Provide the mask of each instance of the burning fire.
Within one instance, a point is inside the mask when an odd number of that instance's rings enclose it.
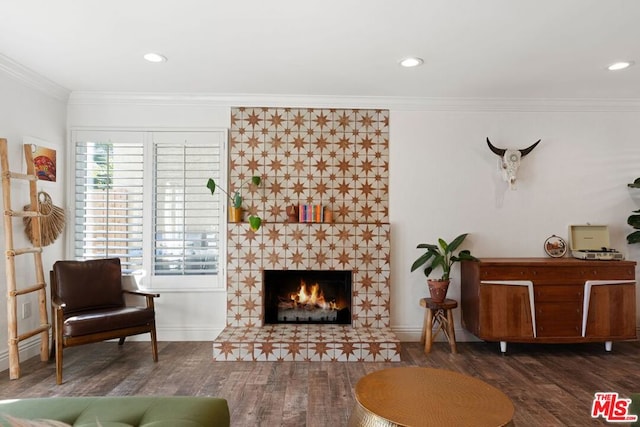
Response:
[[[337,310],[338,308],[335,301],[329,301],[325,300],[322,289],[320,288],[319,284],[315,283],[307,291],[307,284],[303,281],[301,281],[298,291],[290,294],[290,299],[294,307],[301,306],[311,308],[321,308],[327,310]]]

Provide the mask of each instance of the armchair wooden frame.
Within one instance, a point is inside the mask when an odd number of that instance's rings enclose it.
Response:
[[[65,314],[66,303],[60,299],[57,289],[58,284],[54,270],[50,271],[51,285],[51,296],[54,334],[53,339],[52,354],[55,350],[56,374],[56,381],[58,385],[62,384],[63,360],[63,352],[64,348],[109,340],[119,338],[118,345],[123,345],[127,336],[131,336],[146,333],[150,333],[151,338],[152,354],[154,363],[158,361],[158,354],[157,339],[155,321],[155,314],[152,319],[145,324],[126,327],[120,327],[116,329],[99,331],[91,333],[74,336],[75,335],[64,335],[64,321],[71,316]],[[155,313],[154,299],[160,296],[159,294],[138,290],[132,290],[122,289],[123,299],[125,294],[137,296],[145,298],[145,308],[150,309]]]

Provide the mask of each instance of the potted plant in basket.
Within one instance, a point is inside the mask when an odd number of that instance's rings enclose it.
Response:
[[[467,233],[460,235],[449,243],[440,238],[437,245],[424,243],[419,244],[416,248],[426,249],[425,253],[415,260],[411,268],[412,272],[424,265],[426,265],[423,270],[428,282],[431,297],[434,302],[444,302],[450,281],[450,276],[451,268],[454,263],[465,260],[472,261],[479,260],[472,255],[469,250],[462,250],[455,254],[454,252],[467,237]],[[429,275],[438,267],[442,268],[443,274],[439,279],[429,279]]]
[[[239,189],[231,196],[229,192],[217,186],[215,181],[213,178],[209,178],[206,185],[210,190],[212,195],[214,194],[216,189],[219,188],[227,197],[230,200],[231,204],[229,208],[229,222],[240,222],[242,217],[242,205],[243,199]],[[251,215],[249,219],[250,226],[252,230],[257,231],[260,227],[262,220],[259,216]],[[261,177],[257,176],[252,176],[249,182],[258,187],[261,183]]]

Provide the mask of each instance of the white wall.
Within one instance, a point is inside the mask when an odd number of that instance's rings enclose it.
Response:
[[[68,126],[169,127],[173,128],[228,127],[230,107],[239,105],[390,108],[390,215],[392,226],[392,326],[402,340],[418,340],[424,314],[417,301],[427,294],[424,275],[409,272],[410,265],[420,252],[414,246],[442,237],[448,240],[463,232],[471,233],[464,246],[477,256],[544,256],[543,241],[553,234],[566,238],[569,224],[609,224],[612,246],[624,252],[629,259],[640,260],[640,247],[627,246],[624,238],[631,230],[625,222],[632,210],[640,208],[640,195],[629,190],[626,185],[640,175],[639,112],[618,112],[610,104],[582,109],[602,111],[566,112],[551,102],[546,110],[538,103],[530,107],[531,113],[520,102],[516,112],[504,107],[501,111],[475,111],[467,105],[449,105],[449,111],[417,111],[414,104],[406,108],[393,102],[361,100],[266,97],[221,100],[213,97],[114,96],[107,94],[73,94],[68,107]],[[158,301],[158,332],[161,339],[213,339],[224,326],[226,297],[223,291],[201,294],[163,294]],[[523,148],[542,138],[541,144],[522,162],[517,191],[509,191],[497,174],[497,157],[486,147],[486,136],[496,145]],[[473,339],[462,331],[458,320],[458,339]],[[454,284],[450,296],[459,297],[459,285]],[[459,271],[456,267],[452,277],[459,284]]]
[[[23,137],[34,137],[49,143],[51,147],[63,148],[66,135],[66,102],[35,88],[15,78],[0,72],[0,137],[8,140],[8,153],[10,169],[15,172],[24,172]],[[5,297],[7,293],[5,261],[0,266],[0,291],[2,298],[0,305],[0,371],[8,369],[8,353],[7,306]],[[16,280],[18,287],[25,287],[35,284],[34,264],[32,255],[16,257]],[[37,302],[36,293],[28,295],[18,297],[19,319],[22,303],[31,302],[33,314],[29,319],[19,320],[19,334],[38,326]],[[55,243],[45,248],[43,254],[44,273],[48,282],[48,272],[54,261],[63,257],[63,239],[59,238]],[[26,182],[13,181],[12,190],[12,209],[20,209],[29,202],[29,188]],[[50,194],[55,205],[64,207],[64,190],[63,183],[43,183],[39,188]],[[14,247],[27,247],[31,246],[26,237],[21,219],[13,220]],[[22,360],[39,353],[39,336],[20,342],[21,356]],[[66,167],[62,153],[58,153],[58,170],[62,170]],[[4,227],[2,231],[3,252],[4,254]]]
[[[410,265],[422,251],[415,249],[418,243],[435,243],[439,236],[449,241],[462,232],[471,233],[463,245],[478,257],[545,257],[543,242],[554,233],[568,241],[568,227],[572,224],[605,224],[609,226],[612,247],[621,250],[631,260],[640,261],[640,246],[627,245],[625,237],[632,229],[625,223],[632,210],[640,208],[640,191],[630,189],[626,186],[640,175],[639,112],[400,112],[393,111],[390,120],[390,215],[392,223],[392,325],[396,331],[416,338],[423,312],[416,301],[427,294],[424,275],[419,271],[410,274]],[[524,148],[542,138],[537,148],[523,160],[518,175],[517,190],[510,191],[497,173],[497,156],[490,152],[485,141],[486,136],[499,147]],[[460,294],[458,265],[456,267],[449,296],[457,299]]]

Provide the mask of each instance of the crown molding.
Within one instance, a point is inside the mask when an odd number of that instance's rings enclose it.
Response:
[[[0,54],[0,71],[24,85],[35,89],[49,96],[61,101],[66,102],[70,94],[69,90],[63,87],[39,74],[16,62],[4,55]]]
[[[588,98],[565,99],[537,98],[440,98],[394,97],[340,96],[256,94],[201,94],[179,93],[123,92],[102,92],[76,91],[71,93],[68,101],[69,105],[135,105],[225,107],[235,106],[262,107],[357,108],[387,109],[398,111],[444,111],[493,112],[640,112],[640,99],[610,99]]]

